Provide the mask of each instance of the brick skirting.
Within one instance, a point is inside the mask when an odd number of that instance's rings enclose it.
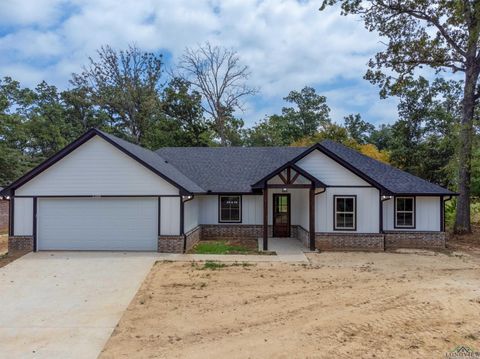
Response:
[[[301,226],[296,226],[296,233],[297,233],[295,237],[306,247],[309,248],[310,246],[310,236],[309,234],[310,232],[306,230]]]
[[[179,236],[167,236],[163,235],[158,237],[158,252],[167,253],[183,253],[184,240],[184,236],[183,235]]]
[[[9,253],[18,252],[29,252],[33,251],[33,237],[31,236],[9,236],[8,241],[8,251]]]
[[[202,228],[198,225],[197,227],[190,231],[186,234],[186,251],[188,251],[200,241],[202,232]]]
[[[227,225],[201,225],[201,240],[209,240],[226,239],[224,238],[233,239],[258,238],[263,235],[263,225],[243,225],[229,224]]]
[[[426,232],[413,231],[409,232],[389,232],[385,233],[385,249],[396,248],[445,248],[446,238],[445,232]]]
[[[328,233],[324,232],[316,233],[315,240],[316,249],[323,251],[333,251],[337,250],[352,251],[381,251],[392,248],[445,248],[445,232],[417,232],[398,232],[376,233],[367,234],[363,233]],[[263,236],[263,225],[200,225],[195,228],[186,234],[186,250],[188,251],[201,240],[240,239],[257,239]],[[160,236],[158,239],[158,251],[168,253],[183,253],[184,240],[184,236]],[[300,226],[292,226],[291,233],[292,237],[298,239],[305,247],[309,248],[309,232]],[[272,235],[272,226],[269,226],[268,233],[270,238]],[[30,236],[26,238],[30,238],[31,247],[33,247],[33,243]]]
[[[357,250],[378,251],[384,251],[384,235],[375,233],[371,234],[349,233],[316,233],[316,240],[315,238],[316,249],[323,251],[346,250],[353,251]]]

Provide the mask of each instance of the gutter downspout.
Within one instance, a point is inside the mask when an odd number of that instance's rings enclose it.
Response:
[[[184,204],[189,201],[193,200],[194,196],[195,195],[190,195],[192,196],[183,196],[181,197],[180,206],[180,232],[183,237],[183,253],[185,253],[187,244],[186,236],[184,232]],[[186,197],[184,201],[183,198]]]

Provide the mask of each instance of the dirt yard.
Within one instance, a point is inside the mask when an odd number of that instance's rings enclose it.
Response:
[[[122,318],[100,357],[104,358],[438,358],[445,357],[445,353],[462,344],[480,351],[480,258],[466,255],[403,251],[402,253],[332,253],[310,254],[311,266],[280,264],[260,264],[253,266],[231,266],[214,270],[201,268],[202,264],[162,263],[156,264]]]

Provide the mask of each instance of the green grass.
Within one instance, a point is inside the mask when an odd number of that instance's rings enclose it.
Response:
[[[199,269],[207,269],[214,270],[226,267],[226,264],[218,262],[212,261],[206,261],[204,265]]]
[[[245,247],[237,245],[231,245],[226,242],[228,241],[217,241],[213,242],[198,243],[193,249],[193,253],[198,254],[245,254],[251,252],[251,250]]]

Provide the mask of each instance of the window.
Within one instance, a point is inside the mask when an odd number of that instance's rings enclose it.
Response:
[[[415,204],[414,197],[395,197],[395,228],[414,228],[415,224]]]
[[[219,222],[241,222],[241,196],[219,196]]]
[[[356,230],[356,196],[334,196],[334,230]]]

